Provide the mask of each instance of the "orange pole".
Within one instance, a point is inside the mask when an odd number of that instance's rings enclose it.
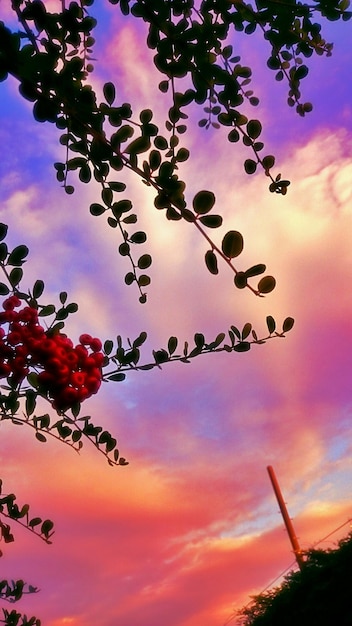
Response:
[[[283,519],[288,533],[298,566],[302,569],[304,562],[303,556],[295,533],[291,519],[289,516],[277,479],[272,466],[268,466],[267,469],[271,482],[274,492],[276,496]]]

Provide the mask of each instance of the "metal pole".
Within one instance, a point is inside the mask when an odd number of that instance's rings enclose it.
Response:
[[[277,479],[272,466],[268,466],[267,468],[274,492],[276,496],[280,509],[283,518],[291,543],[296,560],[298,565],[301,570],[304,565],[304,561],[302,553],[298,541],[294,531],[293,525],[288,513]]]

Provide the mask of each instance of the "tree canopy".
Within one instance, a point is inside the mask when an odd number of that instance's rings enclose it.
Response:
[[[325,550],[311,549],[306,553],[304,566],[301,570],[290,572],[279,587],[252,598],[251,604],[240,611],[240,623],[244,626],[280,626],[284,624],[288,626],[329,626],[333,624],[348,626],[352,620],[352,611],[350,599],[350,591],[352,547],[352,533],[339,542],[337,548]]]
[[[248,112],[260,104],[251,83],[252,71],[235,49],[239,35],[261,34],[269,49],[264,63],[273,71],[275,80],[287,82],[287,102],[301,117],[311,112],[313,105],[301,98],[301,83],[309,73],[309,59],[313,54],[330,56],[333,46],[323,38],[324,19],[349,21],[348,1],[327,0],[311,4],[260,0],[254,4],[224,0],[205,0],[196,4],[193,0],[109,0],[124,17],[130,14],[148,24],[147,46],[155,52],[154,63],[160,74],[159,90],[169,104],[168,115],[162,126],[149,107],[135,113],[133,103],[118,102],[116,86],[110,81],[104,84],[103,94],[96,93],[89,79],[94,69],[94,0],[62,1],[58,12],[50,12],[41,0],[12,0],[9,23],[0,22],[0,82],[12,75],[18,82],[19,95],[32,103],[34,121],[56,125],[64,159],[54,164],[57,180],[69,196],[79,184],[99,183],[100,194],[88,209],[94,219],[103,216],[120,237],[119,253],[127,267],[125,283],[136,287],[141,305],[147,302],[148,272],[153,260],[147,249],[136,253],[147,241],[147,233],[137,228],[138,213],[128,196],[124,175],[131,172],[154,191],[154,208],[164,211],[168,221],[184,220],[206,240],[205,267],[216,276],[220,262],[230,270],[236,289],[248,289],[261,298],[275,289],[275,277],[266,274],[266,264],[257,260],[247,269],[236,265],[244,246],[243,235],[231,229],[218,241],[210,234],[222,224],[222,215],[213,211],[217,200],[212,190],[200,189],[191,200],[187,195],[185,163],[191,158],[186,143],[190,107],[196,107],[200,127],[209,132],[225,127],[230,151],[240,142],[249,150],[243,165],[245,173],[253,176],[260,169],[269,180],[269,192],[285,195],[291,182],[275,171],[275,156],[264,152],[261,121]],[[3,277],[0,292],[4,299],[1,317],[1,377],[7,381],[0,396],[1,419],[29,426],[41,443],[50,435],[78,450],[87,439],[114,465],[127,465],[126,459],[120,454],[115,437],[80,413],[82,403],[98,390],[102,380],[121,382],[129,370],[144,371],[175,360],[187,363],[203,353],[244,352],[273,338],[283,337],[295,324],[291,316],[278,325],[272,315],[266,317],[266,331],[261,336],[248,321],[241,329],[233,326],[210,340],[196,332],[192,346],[171,335],[166,346],[155,348],[149,360],[141,361],[141,348],[148,335],[143,331],[125,346],[121,337],[102,341],[83,332],[77,345],[63,332],[68,315],[75,313],[79,305],[69,301],[67,291],[60,292],[57,304],[42,301],[45,285],[40,278],[31,286],[23,285],[23,267],[29,251],[24,243],[10,250],[6,242],[7,226],[0,224],[0,264]],[[20,523],[49,543],[53,533],[53,521],[29,516],[29,504],[18,505],[14,493],[0,493],[0,532],[5,544],[14,541],[11,527],[3,518]],[[21,581],[0,581],[0,597],[14,602],[25,593],[34,593],[36,588]],[[40,625],[40,620],[4,610],[4,624]],[[37,411],[37,399],[48,402],[56,417]]]

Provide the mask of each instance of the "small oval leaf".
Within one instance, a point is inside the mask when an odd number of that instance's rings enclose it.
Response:
[[[274,289],[276,285],[276,281],[274,277],[270,276],[265,276],[259,281],[258,286],[258,290],[259,292],[264,294],[269,293]]]
[[[194,196],[193,201],[193,208],[196,213],[202,215],[207,214],[211,210],[215,203],[215,196],[213,192],[205,190],[201,190]]]
[[[266,321],[269,333],[271,334],[275,331],[276,327],[276,323],[274,318],[270,315],[266,317]]]
[[[234,283],[237,288],[242,289],[246,287],[247,285],[247,278],[245,272],[237,272],[237,273],[234,278]]]
[[[215,254],[212,250],[208,250],[205,255],[205,261],[207,268],[210,272],[211,273],[215,275],[218,274],[218,267],[217,258]]]
[[[244,244],[243,236],[240,232],[232,230],[226,233],[222,241],[222,250],[226,257],[230,258],[234,258],[238,256],[242,252]]]
[[[204,215],[199,218],[199,221],[205,226],[206,226],[210,228],[217,228],[221,226],[223,221],[223,218],[219,215]]]
[[[246,159],[244,163],[244,168],[247,174],[253,174],[255,173],[257,168],[257,164],[254,160],[250,159]]]
[[[294,318],[290,317],[288,317],[284,320],[283,325],[283,332],[288,332],[293,328],[294,324]]]

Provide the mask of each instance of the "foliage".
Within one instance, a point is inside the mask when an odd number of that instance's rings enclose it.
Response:
[[[246,352],[255,344],[260,345],[273,338],[282,338],[295,325],[292,317],[286,317],[279,331],[273,316],[266,316],[267,333],[260,338],[249,322],[240,330],[232,324],[229,331],[220,333],[208,343],[202,333],[195,333],[193,346],[185,341],[180,349],[177,337],[171,335],[166,347],[153,350],[151,359],[141,363],[141,348],[148,338],[144,330],[133,341],[128,340],[125,347],[119,334],[115,341],[107,338],[104,342],[83,332],[76,346],[64,332],[66,318],[78,310],[78,304],[69,301],[67,292],[60,292],[58,305],[41,302],[45,289],[44,281],[37,278],[32,288],[25,289],[22,284],[24,276],[23,267],[29,252],[27,245],[21,244],[10,250],[6,242],[8,226],[0,222],[0,269],[4,277],[0,285],[0,293],[4,298],[0,315],[0,379],[7,383],[0,386],[0,422],[10,421],[15,426],[30,426],[39,442],[45,443],[48,437],[52,437],[80,452],[84,440],[89,440],[111,465],[125,466],[129,463],[120,454],[115,437],[92,422],[90,416],[81,416],[81,404],[99,390],[102,381],[123,381],[129,371],[145,371],[169,362],[178,361],[185,363],[202,354],[221,352]],[[0,482],[0,540],[10,544],[14,539],[10,525],[1,518],[7,518],[25,527],[49,543],[53,532],[53,521],[29,516],[29,505],[17,506],[15,494],[2,495]],[[4,581],[0,582],[0,598],[13,602],[19,600],[24,593],[35,593],[36,588],[21,581]],[[5,624],[40,626],[40,621],[33,617],[29,620],[15,611],[4,611]],[[44,401],[57,413],[54,420],[48,412],[41,410]],[[227,243],[227,254],[233,254],[233,248]]]
[[[254,596],[251,604],[240,611],[240,621],[243,626],[294,626],[298,625],[303,626],[330,626],[335,623],[341,626],[349,626],[352,622],[352,611],[350,599],[350,591],[352,548],[352,532],[348,537],[340,541],[337,549],[321,550],[312,549],[307,552],[304,567],[299,571],[288,573],[280,587],[266,592],[258,596]]]
[[[116,103],[116,86],[108,81],[104,86],[102,103],[87,80],[93,69],[92,58],[94,39],[92,32],[97,21],[86,12],[94,1],[71,2],[59,13],[49,13],[41,1],[12,0],[13,10],[18,19],[20,31],[13,32],[0,22],[0,80],[5,80],[10,73],[19,81],[19,93],[33,103],[33,115],[38,122],[53,122],[62,133],[60,141],[66,148],[66,162],[55,164],[58,179],[70,195],[75,189],[70,180],[72,171],[77,171],[80,182],[89,183],[92,178],[101,184],[101,200],[90,205],[90,213],[95,216],[106,215],[109,226],[118,230],[122,239],[118,252],[130,261],[130,269],[125,276],[126,285],[137,284],[141,303],[146,301],[145,287],[151,282],[146,272],[152,261],[150,254],[143,254],[134,262],[131,249],[146,242],[147,234],[141,230],[127,232],[139,220],[130,200],[119,196],[127,188],[123,181],[115,179],[116,173],[127,169],[135,173],[148,186],[155,190],[154,207],[165,212],[168,220],[183,219],[192,224],[211,246],[205,257],[207,268],[216,274],[218,257],[223,259],[235,274],[235,286],[243,288],[249,283],[233,264],[232,259],[209,236],[206,230],[220,227],[223,217],[211,213],[215,200],[214,193],[201,189],[190,206],[186,199],[186,183],[179,178],[179,168],[190,156],[188,148],[180,146],[180,138],[187,133],[187,108],[193,103],[199,106],[206,103],[199,125],[204,129],[226,127],[231,145],[241,140],[253,154],[243,162],[246,174],[253,174],[259,165],[270,178],[270,191],[285,194],[290,182],[270,173],[276,161],[273,155],[261,156],[264,145],[260,138],[262,126],[258,119],[246,117],[244,105],[257,106],[259,101],[249,87],[252,71],[233,50],[232,37],[240,32],[250,35],[256,31],[262,34],[269,47],[268,66],[275,71],[275,79],[288,82],[288,103],[302,116],[312,109],[311,103],[301,103],[300,85],[310,70],[303,61],[313,54],[330,55],[332,47],[320,36],[321,25],[311,21],[315,12],[330,20],[349,20],[348,3],[336,0],[316,2],[315,6],[291,3],[288,11],[286,4],[264,0],[253,5],[223,0],[203,0],[198,8],[192,0],[155,0],[151,1],[110,0],[124,16],[130,13],[150,25],[146,44],[155,51],[154,64],[164,76],[158,87],[162,93],[170,93],[170,108],[163,132],[155,122],[152,109],[144,109],[135,117],[130,103]],[[265,280],[265,294],[273,289],[276,283]],[[258,295],[262,294],[259,286],[251,290]]]
[[[252,70],[242,61],[235,48],[239,35],[261,34],[268,46],[267,66],[274,71],[276,80],[288,82],[287,103],[303,116],[310,112],[313,104],[301,101],[301,82],[309,73],[308,60],[313,54],[330,56],[333,47],[321,36],[321,25],[313,20],[314,14],[330,20],[349,20],[348,0],[315,0],[314,4],[258,0],[253,4],[224,0],[108,0],[124,16],[130,14],[148,24],[147,46],[155,52],[154,63],[162,76],[158,88],[170,105],[163,129],[156,123],[152,109],[144,109],[135,115],[131,104],[116,101],[116,87],[111,81],[104,84],[102,101],[89,82],[93,61],[95,18],[88,13],[95,0],[61,1],[61,11],[51,14],[41,0],[11,0],[11,8],[18,22],[18,31],[0,21],[0,82],[12,75],[19,83],[19,95],[33,103],[34,120],[56,124],[64,152],[63,162],[55,162],[56,178],[68,194],[74,193],[76,181],[86,184],[93,180],[100,184],[100,197],[90,205],[90,215],[106,217],[108,225],[120,235],[119,253],[129,264],[124,283],[137,286],[140,303],[146,303],[152,257],[146,250],[134,257],[135,251],[147,241],[147,233],[137,229],[138,213],[125,193],[124,173],[130,171],[154,192],[154,208],[164,211],[168,221],[186,220],[206,241],[205,264],[210,273],[219,274],[219,260],[232,270],[234,285],[262,297],[275,289],[275,278],[266,274],[266,265],[258,262],[245,269],[233,264],[245,246],[242,234],[230,229],[218,243],[208,234],[222,225],[222,216],[213,212],[216,201],[213,191],[201,189],[189,200],[180,172],[191,153],[182,143],[187,134],[188,109],[202,107],[198,126],[209,131],[225,127],[230,148],[241,141],[250,151],[242,166],[249,176],[261,168],[269,179],[269,191],[285,195],[290,182],[274,172],[275,156],[263,153],[262,122],[247,112],[260,103],[250,85]],[[77,310],[77,304],[68,302],[66,291],[60,292],[58,304],[41,303],[45,285],[39,278],[29,290],[22,287],[23,268],[29,249],[21,243],[10,252],[5,241],[8,226],[0,224],[0,267],[5,279],[0,284],[0,295],[5,297],[0,318],[0,377],[7,380],[0,394],[0,420],[31,427],[40,443],[53,437],[79,451],[87,439],[114,465],[128,464],[120,455],[115,437],[80,414],[82,402],[98,390],[103,381],[122,381],[130,370],[145,371],[172,361],[187,363],[204,353],[243,352],[274,337],[284,337],[295,321],[288,316],[279,331],[272,315],[266,318],[267,333],[261,338],[248,322],[240,329],[233,325],[210,341],[197,332],[191,344],[171,335],[166,346],[153,350],[150,359],[140,364],[141,348],[147,339],[146,331],[124,345],[121,337],[102,341],[83,332],[77,345],[63,332],[66,318]],[[13,540],[11,528],[4,518],[20,523],[49,543],[53,530],[52,521],[29,517],[29,505],[17,506],[14,494],[0,497],[0,531],[5,544]],[[33,593],[37,589],[20,581],[0,581],[0,597],[14,602],[25,593]],[[4,624],[40,626],[40,620],[4,610]],[[55,418],[40,409],[45,401],[54,410]]]

